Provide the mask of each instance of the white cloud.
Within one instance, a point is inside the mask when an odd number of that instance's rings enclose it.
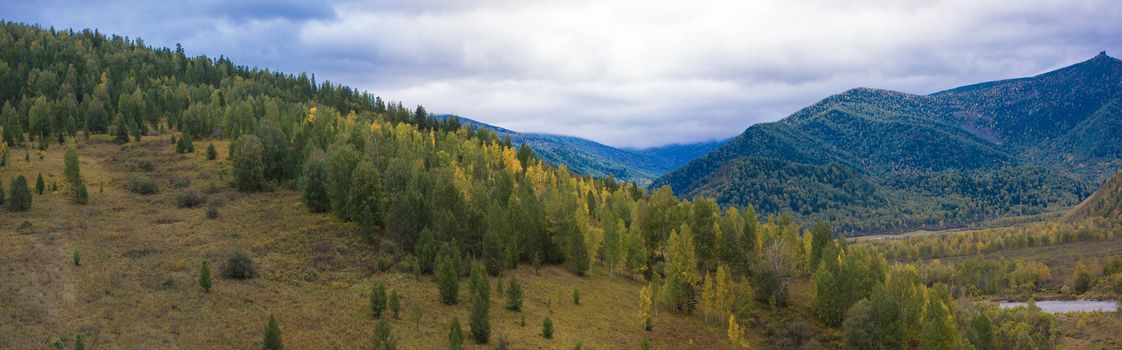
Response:
[[[238,63],[317,73],[317,77],[368,89],[390,100],[424,104],[431,112],[454,113],[518,130],[578,135],[617,146],[647,146],[730,137],[756,122],[777,120],[825,96],[858,86],[887,88],[925,94],[971,82],[1031,75],[1089,58],[1101,50],[1122,51],[1122,7],[1111,0],[978,1],[974,0],[916,1],[873,0],[855,1],[584,1],[419,1],[337,1],[331,11],[294,4],[280,10],[256,12],[245,6],[225,10],[208,1],[196,11],[189,3],[171,10],[123,11],[99,18],[58,5],[30,20],[68,26],[96,26],[165,45],[183,42],[190,52],[225,53]]]

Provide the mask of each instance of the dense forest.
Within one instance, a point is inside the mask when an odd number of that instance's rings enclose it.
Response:
[[[847,348],[1014,348],[1047,347],[1055,340],[1054,318],[1034,307],[1006,309],[959,300],[966,290],[988,290],[988,279],[927,279],[904,258],[933,257],[950,248],[941,242],[917,246],[867,246],[836,238],[833,226],[823,220],[808,226],[784,211],[799,206],[828,207],[831,200],[859,201],[875,207],[892,201],[879,184],[863,181],[855,171],[836,165],[792,167],[776,174],[778,160],[747,161],[728,171],[728,177],[767,178],[760,188],[743,188],[744,194],[776,198],[759,206],[777,214],[760,216],[752,205],[720,207],[717,199],[700,196],[680,201],[668,185],[649,191],[631,184],[573,174],[565,167],[545,164],[525,145],[517,146],[490,130],[463,125],[454,118],[436,118],[420,106],[408,108],[365,92],[308,77],[235,65],[226,58],[188,57],[183,49],[151,48],[139,39],[4,23],[0,35],[0,99],[3,103],[3,160],[30,159],[32,153],[66,147],[66,177],[76,206],[100,195],[86,190],[77,160],[83,143],[114,142],[139,160],[145,150],[130,146],[147,137],[171,134],[176,153],[195,153],[195,146],[223,139],[232,142],[225,155],[208,146],[206,159],[225,158],[231,162],[223,183],[243,193],[298,190],[304,209],[353,224],[372,250],[390,251],[418,276],[432,276],[445,304],[459,304],[459,279],[470,275],[470,338],[479,344],[490,342],[489,307],[492,299],[489,278],[522,265],[558,265],[581,277],[595,266],[648,284],[636,296],[643,312],[629,322],[650,332],[660,311],[697,317],[725,328],[732,346],[743,346],[747,320],[774,320],[765,326],[775,347],[812,347],[820,340],[810,330],[782,322],[796,281],[811,281],[814,322],[841,333],[835,339]],[[1019,204],[1040,207],[1018,187],[1001,183],[1014,175],[971,176],[949,173],[922,179],[917,191],[939,192],[963,183],[981,198],[1014,198],[1002,201],[969,201],[966,217]],[[393,298],[377,285],[371,293],[371,307],[378,321],[374,342],[381,348],[394,348],[391,325],[382,314]],[[34,197],[44,194],[41,183],[32,195],[23,176],[11,180],[9,211],[35,210]],[[815,177],[829,186],[806,187],[801,194],[768,191],[791,176]],[[122,185],[140,197],[158,191],[149,179],[136,175]],[[185,189],[177,200],[182,208],[201,205],[200,194]],[[269,320],[264,343],[279,345],[281,335],[275,318]],[[210,269],[204,262],[198,281],[210,293]],[[520,292],[507,292],[510,310],[519,308]],[[454,320],[449,337],[463,341],[458,320]],[[967,247],[988,247],[973,241],[953,245],[971,254]],[[542,336],[552,337],[552,320],[544,319]],[[1080,187],[1061,187],[1055,191],[1069,196]],[[222,274],[254,275],[252,268]],[[572,303],[580,304],[580,292],[573,290]]]

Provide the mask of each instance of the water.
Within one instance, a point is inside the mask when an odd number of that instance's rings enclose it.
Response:
[[[1113,312],[1118,310],[1117,301],[1069,300],[1060,300],[1058,301],[1037,301],[1036,304],[1042,311],[1052,313],[1061,313],[1081,311],[1090,312],[1100,311]],[[1007,308],[1025,306],[1026,302],[1000,302],[998,307]]]

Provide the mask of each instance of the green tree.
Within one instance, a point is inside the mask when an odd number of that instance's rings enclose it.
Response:
[[[23,131],[18,113],[10,102],[5,102],[1,116],[2,117],[4,130],[3,129],[2,141],[13,147],[22,145],[24,140]]]
[[[21,212],[30,210],[32,202],[32,197],[31,192],[28,187],[27,180],[23,175],[19,175],[15,179],[11,181],[10,188],[10,197],[7,204],[9,212]]]
[[[331,204],[331,210],[338,217],[345,219],[352,219],[349,216],[350,212],[347,207],[349,198],[347,195],[351,189],[351,181],[353,177],[355,167],[357,166],[360,156],[351,144],[344,143],[335,143],[328,147],[325,163],[327,176],[327,194]]]
[[[458,300],[459,283],[458,262],[447,249],[442,249],[440,256],[436,259],[435,268],[435,276],[440,296],[443,303],[450,305],[456,304]]]
[[[104,103],[96,97],[92,97],[88,102],[85,112],[86,121],[85,130],[94,133],[104,133],[108,132],[109,122],[109,115],[104,106]]]
[[[427,273],[432,273],[437,257],[437,245],[431,229],[425,228],[420,231],[420,237],[414,247],[415,249],[415,254],[420,264],[422,272]]]
[[[453,316],[450,326],[450,329],[448,335],[448,346],[449,350],[460,350],[463,348],[464,338],[462,328],[460,323],[457,317]]]
[[[521,284],[516,277],[512,275],[508,286],[505,290],[506,300],[506,308],[513,311],[521,311],[522,305],[522,293],[523,295]]]
[[[370,303],[371,312],[374,319],[380,319],[384,313],[387,306],[387,301],[388,301],[384,285],[382,282],[378,282],[373,287],[371,292]]]
[[[301,196],[305,204],[311,212],[318,213],[325,212],[331,209],[331,204],[327,192],[328,181],[323,151],[314,148],[309,154],[304,164],[304,172],[301,184]]]
[[[548,316],[544,318],[542,325],[542,330],[541,334],[544,338],[549,339],[553,339],[553,324],[550,318]]]
[[[367,239],[372,241],[381,226],[382,220],[382,193],[381,186],[382,178],[375,168],[374,163],[364,159],[355,166],[350,182],[349,199],[348,209],[351,213],[347,216],[355,219]]]
[[[80,168],[77,150],[75,145],[71,144],[68,148],[64,156],[64,174],[67,179],[68,185],[68,192],[71,199],[74,203],[80,204],[84,204],[88,203],[88,191],[80,172]]]
[[[52,128],[53,118],[52,106],[45,96],[38,96],[33,100],[31,108],[28,112],[29,126],[29,133],[32,138],[39,141],[39,150],[46,149],[48,136]]]
[[[489,317],[490,301],[490,284],[484,271],[477,265],[473,265],[470,280],[471,297],[473,303],[469,318],[469,322],[470,332],[474,341],[478,344],[484,344],[489,341],[491,330]]]
[[[233,163],[235,179],[235,187],[240,191],[247,192],[258,191],[264,188],[263,166],[261,154],[262,154],[262,147],[256,136],[250,135],[243,135],[232,145],[233,151],[232,163]]]
[[[869,300],[863,299],[852,306],[846,313],[846,317],[842,327],[843,331],[843,348],[848,349],[881,349],[877,327],[872,326],[874,322],[872,309]],[[892,349],[892,347],[882,347],[886,349]]]
[[[376,324],[374,329],[373,346],[374,350],[396,350],[396,337],[393,336],[392,332],[392,328],[387,318],[383,315]]]
[[[962,347],[961,336],[954,319],[953,311],[947,303],[949,299],[949,293],[944,285],[941,284],[932,289],[932,294],[928,299],[923,319],[922,328],[919,344],[919,349],[957,349]]]
[[[1090,272],[1085,264],[1081,261],[1079,261],[1072,273],[1072,283],[1074,291],[1078,294],[1082,294],[1090,290],[1093,280]]]
[[[817,268],[819,262],[822,257],[823,251],[827,246],[833,244],[834,239],[832,229],[829,224],[823,221],[818,221],[812,226],[811,231],[812,236],[811,245],[810,267],[812,271]]]
[[[482,245],[483,243],[483,257],[487,273],[493,276],[498,276],[502,271],[505,259],[502,249],[498,240],[497,235],[494,231],[489,230],[484,235]]]
[[[968,334],[968,338],[976,350],[990,350],[994,348],[994,344],[992,324],[989,318],[984,314],[979,314],[971,321],[970,330]]]
[[[401,307],[401,298],[397,290],[392,290],[389,300],[389,307],[392,312],[392,317],[395,319],[399,319]]]
[[[42,173],[38,173],[36,181],[35,188],[36,194],[41,195],[43,194],[46,189],[45,182],[43,178]]]
[[[579,290],[575,287],[572,292],[572,300],[574,305],[580,305],[581,296]]]
[[[119,113],[115,116],[114,127],[114,141],[119,144],[124,144],[129,142],[129,132],[128,123],[126,119]]]
[[[209,160],[215,160],[217,157],[217,152],[215,147],[213,143],[209,144],[208,145],[206,151],[206,159]]]
[[[205,293],[209,293],[212,287],[212,280],[211,273],[208,262],[204,260],[201,265],[199,277],[199,284],[203,289]]]
[[[588,249],[583,234],[578,230],[573,230],[569,235],[569,242],[567,252],[566,265],[571,273],[580,276],[584,276],[590,265]]]
[[[263,342],[265,350],[283,350],[284,346],[283,347],[282,332],[274,316],[270,315],[266,328]]]
[[[274,180],[282,180],[290,178],[293,171],[291,166],[292,162],[290,152],[290,141],[288,137],[272,120],[267,119],[261,122],[257,132],[257,136],[262,145],[263,176],[267,179]]]
[[[78,249],[76,247],[73,251],[72,255],[72,259],[75,266],[81,266],[81,257]]]

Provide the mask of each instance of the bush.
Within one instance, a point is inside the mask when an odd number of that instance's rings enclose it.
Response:
[[[178,208],[195,208],[201,206],[205,202],[205,198],[200,194],[194,191],[190,190],[182,190],[176,194],[175,199],[176,204]]]
[[[210,270],[208,263],[205,259],[202,263],[200,271],[199,282],[200,286],[203,288],[205,293],[209,293],[212,286],[212,282]]]
[[[131,192],[142,195],[149,195],[158,193],[158,188],[155,182],[150,178],[146,176],[134,175],[130,175],[126,181],[126,189]]]
[[[553,324],[550,318],[548,316],[543,320],[542,327],[542,331],[541,335],[547,339],[553,339]]]
[[[579,289],[574,288],[573,291],[572,296],[572,300],[575,306],[576,305],[580,305],[580,294],[578,290]]]
[[[265,332],[263,343],[265,350],[282,350],[283,348],[282,334],[278,324],[274,316],[270,315]]]
[[[208,219],[215,219],[219,216],[218,207],[219,206],[216,201],[211,201],[208,205],[206,209],[205,214]]]
[[[22,212],[30,210],[32,202],[32,196],[25,177],[20,175],[11,182],[10,189],[10,197],[7,204],[8,210],[12,212]]]
[[[399,317],[401,306],[401,300],[400,296],[395,289],[391,294],[389,300],[389,307],[392,312],[392,317],[395,319],[399,319]]]
[[[372,314],[374,319],[381,319],[387,306],[387,298],[385,288],[383,282],[378,282],[372,289],[370,301]]]
[[[136,156],[139,158],[134,159],[129,166],[130,170],[135,171],[150,172],[154,170],[154,165],[152,161],[148,158],[146,154]]]
[[[43,177],[41,173],[39,173],[36,180],[35,186],[35,190],[36,194],[41,195],[44,193],[45,189],[45,183]]]
[[[215,160],[217,156],[217,152],[215,147],[214,144],[209,144],[206,150],[206,159],[209,160]]]
[[[172,181],[172,187],[178,189],[187,188],[191,186],[191,182],[189,178],[185,177],[175,177]]]
[[[223,266],[222,274],[225,278],[232,279],[237,279],[241,280],[254,278],[258,276],[257,269],[249,253],[243,250],[235,250],[228,258],[224,267]]]
[[[392,334],[392,329],[389,322],[386,317],[381,317],[375,326],[374,333],[374,350],[396,350],[396,339]]]

